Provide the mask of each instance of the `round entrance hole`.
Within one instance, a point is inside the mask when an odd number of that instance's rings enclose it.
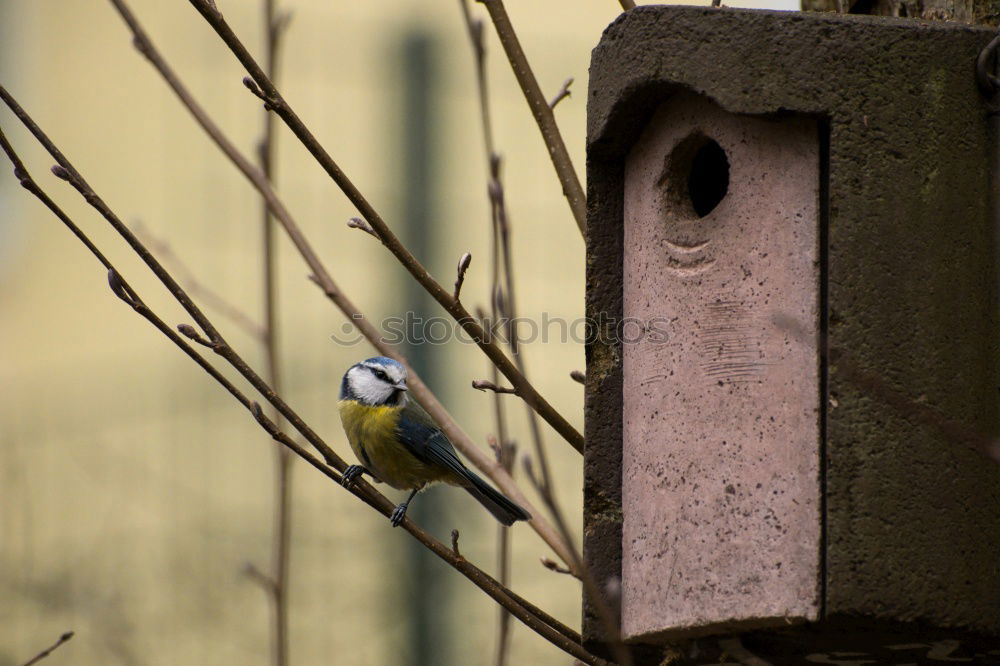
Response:
[[[714,140],[698,132],[680,141],[667,157],[665,172],[660,184],[666,186],[667,199],[676,209],[701,219],[711,213],[726,196],[729,184],[729,163],[724,149]]]
[[[713,140],[709,139],[694,155],[688,177],[688,195],[696,214],[700,217],[704,217],[717,207],[728,191],[729,179],[729,165],[725,152],[718,143]]]

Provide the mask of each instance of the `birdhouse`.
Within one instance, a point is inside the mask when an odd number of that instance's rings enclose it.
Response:
[[[997,141],[973,74],[976,59],[994,31],[954,24],[828,15],[685,7],[639,7],[612,24],[593,53],[588,110],[589,225],[587,314],[608,328],[587,347],[585,557],[603,589],[617,603],[623,637],[628,643],[654,646],[736,633],[762,653],[831,664],[848,652],[855,663],[908,664],[1000,658],[1000,536],[1000,466],[987,449],[998,425],[997,249],[991,207]],[[607,633],[587,603],[584,637],[597,646]]]

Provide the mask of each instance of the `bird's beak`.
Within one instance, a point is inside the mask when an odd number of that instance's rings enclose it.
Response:
[[[408,390],[406,385],[402,383],[394,385],[395,389],[403,391],[407,391]]]

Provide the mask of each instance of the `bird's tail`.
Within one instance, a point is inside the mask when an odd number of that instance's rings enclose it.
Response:
[[[501,523],[508,526],[519,520],[530,520],[531,516],[528,512],[473,473],[469,472],[466,478],[471,482],[463,487]]]

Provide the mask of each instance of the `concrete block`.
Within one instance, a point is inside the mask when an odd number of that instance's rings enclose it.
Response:
[[[743,640],[781,655],[773,663],[838,663],[834,652],[853,652],[864,663],[933,663],[939,657],[988,664],[1000,633],[1000,467],[969,446],[967,434],[996,435],[1000,423],[992,175],[998,138],[973,79],[973,62],[996,31],[956,24],[886,18],[692,7],[639,7],[624,13],[606,32],[593,54],[588,95],[588,233],[587,315],[595,321],[627,323],[625,317],[665,311],[677,317],[659,346],[595,338],[587,347],[584,557],[611,599],[621,589],[622,619],[633,644],[657,644],[701,631],[731,631],[772,623]],[[684,200],[682,190],[648,189],[649,179],[668,177],[671,148],[698,131],[715,140],[730,160],[730,191],[698,219],[667,214]],[[741,156],[758,149],[732,141],[743,131],[769,160],[809,162],[808,170],[767,172],[783,184],[767,196],[739,199]],[[630,156],[639,158],[642,135],[662,139],[644,174],[648,191],[661,197],[640,204],[635,219],[625,217]],[[742,366],[725,366],[719,353],[727,347],[698,346],[711,337],[712,316],[739,333]],[[597,650],[605,632],[585,599],[584,640]],[[781,223],[818,187],[817,202],[799,227]],[[768,277],[764,308],[740,306],[761,274]],[[776,258],[752,247],[773,244],[794,249],[779,272]],[[789,533],[762,540],[770,508]],[[735,272],[723,249],[746,243],[743,263]],[[757,493],[770,482],[796,501],[777,501]],[[926,656],[896,655],[900,645],[925,645]],[[756,127],[787,133],[788,143],[768,139]],[[782,576],[764,575],[781,552]],[[721,373],[723,386],[706,382],[709,372]],[[740,219],[737,204],[760,210]],[[712,192],[697,192],[705,212]]]
[[[814,118],[761,119],[730,114],[705,98],[684,92],[664,102],[626,158],[624,213],[624,311],[623,372],[623,498],[622,621],[626,639],[648,639],[662,633],[708,633],[818,618],[820,577],[819,376],[819,232],[820,136]]]

